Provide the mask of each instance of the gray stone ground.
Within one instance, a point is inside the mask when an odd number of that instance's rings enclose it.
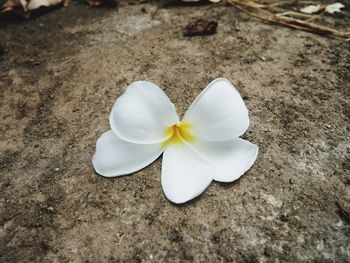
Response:
[[[122,5],[118,10],[90,8],[81,3],[72,2],[67,9],[59,9],[25,22],[1,21],[0,44],[5,52],[0,62],[0,188],[0,262],[350,262],[350,178],[349,174],[350,62],[349,42],[260,23],[245,16],[228,6],[179,7],[160,9],[152,20],[155,5]],[[251,125],[244,137],[260,146],[260,154],[254,166],[237,182],[229,184],[213,183],[200,198],[181,206],[173,205],[164,197],[160,185],[161,159],[134,175],[115,179],[103,178],[94,172],[91,161],[97,138],[109,128],[108,115],[115,100],[131,82],[141,79],[153,81],[162,87],[182,114],[203,88],[216,77],[226,77],[236,85],[250,110]],[[180,30],[192,19],[199,16],[219,21],[218,34],[207,37],[183,38]],[[339,28],[345,29],[350,20],[349,10],[343,15],[331,20]],[[32,66],[31,59],[41,64]]]

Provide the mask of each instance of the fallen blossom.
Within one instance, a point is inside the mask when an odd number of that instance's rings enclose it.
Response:
[[[337,2],[337,3],[326,5],[320,5],[322,4],[314,5],[310,5],[305,7],[300,10],[303,13],[312,14],[324,11],[327,13],[333,14],[333,13],[337,12],[341,12],[341,10],[339,9],[346,7],[341,3]]]
[[[175,203],[184,203],[198,196],[208,187],[212,180],[223,182],[231,182],[241,177],[253,164],[257,158],[258,150],[257,146],[239,137],[246,131],[249,125],[248,111],[239,93],[227,79],[219,78],[210,83],[195,100],[185,114],[184,118],[180,121],[174,106],[164,92],[155,84],[145,81],[138,81],[131,84],[123,95],[116,100],[109,118],[111,130],[103,133],[96,143],[96,150],[92,162],[97,173],[107,177],[114,177],[133,173],[145,167],[154,161],[163,153],[161,183],[164,193],[169,200]]]
[[[8,0],[2,5],[0,13],[8,12],[17,9],[24,11],[24,13],[31,12],[29,11],[35,10],[41,7],[47,7],[57,5],[61,3],[65,6],[67,6],[69,1],[70,0]]]
[[[305,7],[300,10],[303,13],[312,14],[316,13],[320,11],[322,7],[319,3],[318,5],[310,5]]]
[[[336,12],[341,12],[341,10],[340,9],[345,7],[342,3],[336,2],[338,3],[331,4],[326,6],[325,10],[327,13],[331,13],[332,14]]]

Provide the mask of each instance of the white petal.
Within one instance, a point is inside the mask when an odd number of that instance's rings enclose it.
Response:
[[[345,7],[342,3],[336,2],[338,3],[331,4],[326,6],[325,11],[332,14],[336,12],[341,12],[341,10],[340,9]]]
[[[167,198],[174,203],[184,203],[200,195],[208,186],[212,180],[213,170],[213,166],[208,163],[193,149],[185,143],[180,145],[174,145],[170,144],[164,151],[163,157],[161,181],[163,190]]]
[[[56,5],[62,2],[62,0],[31,0],[30,2],[29,0],[27,4],[26,0],[24,5],[22,4],[25,10],[33,10],[37,9],[42,6],[46,6],[47,7],[51,6]],[[22,0],[21,3],[23,2]]]
[[[310,5],[305,7],[300,10],[302,13],[313,14],[319,12],[321,8],[321,5],[317,4],[319,5]]]
[[[214,165],[215,169],[214,180],[222,182],[231,182],[238,179],[240,177],[252,166],[255,161],[257,157],[258,151],[258,146],[251,143],[242,139],[238,138],[231,141],[221,142],[196,141],[193,146],[207,161]]]
[[[151,163],[159,157],[163,150],[162,144],[137,144],[126,142],[117,137],[114,132],[110,130],[101,135],[96,144],[96,150],[92,161],[96,172],[104,176],[109,177],[124,175],[138,171]]]
[[[179,121],[178,116],[174,107],[164,92],[156,85],[152,83],[144,81],[138,81],[131,84],[123,95],[117,99],[109,118],[112,130],[122,139],[130,142],[147,144],[161,142],[167,139],[170,135],[165,133],[166,129]]]
[[[229,81],[223,78],[219,78],[210,83],[196,99],[186,113],[183,121],[190,123],[193,135],[209,141],[222,141],[237,138],[245,132],[249,125],[249,120],[248,111],[239,93]]]

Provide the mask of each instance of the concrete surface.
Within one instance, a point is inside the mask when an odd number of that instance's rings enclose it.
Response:
[[[5,54],[1,56],[0,87],[0,262],[350,262],[350,223],[349,219],[350,181],[349,171],[350,65],[349,42],[260,23],[224,5],[214,6],[161,8],[152,19],[156,6],[148,4],[130,6],[122,5],[118,10],[90,8],[81,3],[73,2],[65,9],[61,8],[27,21],[0,21],[0,44]],[[182,114],[203,88],[216,77],[226,77],[234,83],[241,93],[250,111],[251,125],[244,137],[260,146],[260,155],[251,170],[236,183],[228,184],[213,183],[201,197],[185,205],[173,205],[164,197],[160,184],[161,159],[134,175],[115,179],[103,178],[94,172],[91,161],[97,138],[109,128],[108,115],[115,100],[132,81],[143,79],[153,81],[162,87]],[[183,27],[194,17],[218,20],[218,33],[208,37],[183,38],[181,32]],[[350,21],[349,9],[342,16],[335,25],[344,30]]]

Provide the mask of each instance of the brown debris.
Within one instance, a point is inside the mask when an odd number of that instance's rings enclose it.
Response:
[[[18,0],[7,0],[0,9],[0,14],[2,13],[11,11],[18,7],[22,7],[20,1]]]
[[[196,3],[200,2],[205,3],[205,2],[210,3],[218,3],[222,1],[223,0],[181,0],[181,2],[188,3]]]
[[[103,6],[117,7],[118,5],[118,1],[114,0],[86,0],[89,5],[92,6],[96,7]]]
[[[186,38],[188,36],[192,36],[211,35],[216,33],[216,31],[218,23],[214,21],[209,21],[201,19],[198,19],[198,20],[191,22],[184,28],[183,34]]]
[[[39,60],[35,59],[29,59],[28,64],[31,66],[36,66],[41,64],[41,62]]]
[[[0,61],[5,54],[5,52],[1,45],[0,46]]]
[[[101,0],[87,0],[87,3],[91,6],[99,6],[101,4]]]
[[[338,209],[338,211],[337,211],[339,215],[346,223],[350,224],[350,207],[344,203],[340,201],[336,201],[335,203]]]
[[[320,17],[322,15],[314,16],[292,11],[282,12],[281,8],[276,8],[280,3],[273,4],[269,4],[262,2],[251,0],[225,0],[230,4],[240,11],[252,17],[268,22],[285,26],[291,28],[310,32],[322,35],[329,35],[337,37],[346,38],[350,38],[350,32],[339,31],[335,29],[325,26],[310,22],[313,20]],[[285,4],[287,2],[283,1],[283,3]],[[301,18],[295,18],[295,16],[299,17]]]

